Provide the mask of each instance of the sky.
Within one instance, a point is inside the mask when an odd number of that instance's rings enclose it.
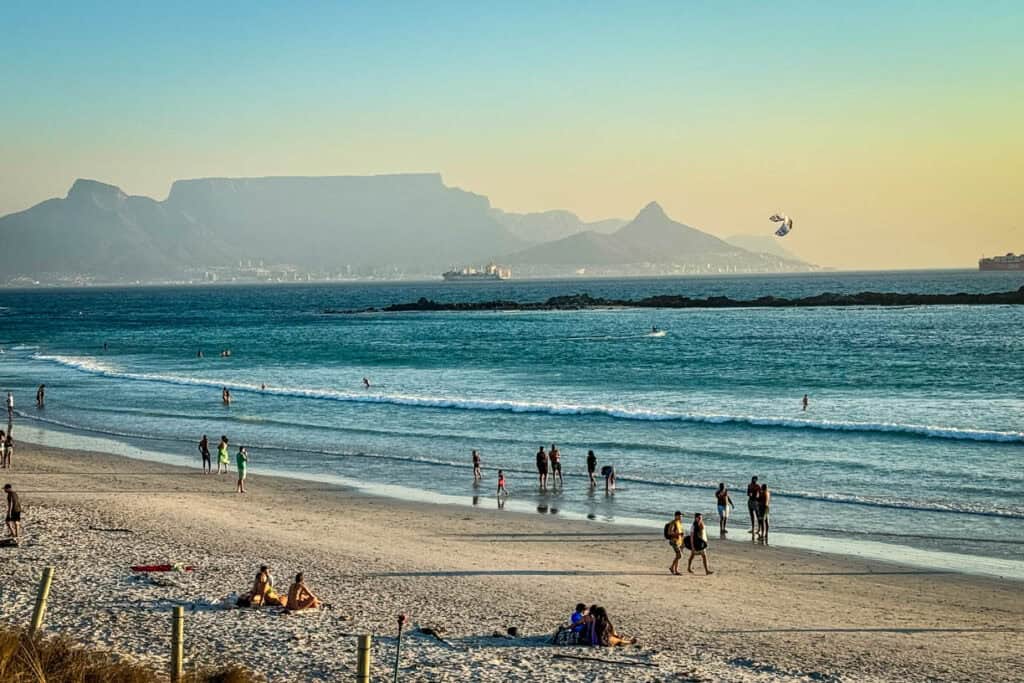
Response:
[[[189,2],[163,3],[0,1],[0,216],[66,193],[76,177],[92,178],[163,200],[175,179],[213,176],[338,175],[437,171],[447,183],[488,196],[494,206],[516,213],[568,208],[587,220],[634,216],[648,201],[658,201],[674,219],[719,235],[772,233],[768,215],[782,210],[795,218],[786,246],[810,261],[845,269],[971,267],[980,256],[1024,249],[1024,2],[639,2]]]

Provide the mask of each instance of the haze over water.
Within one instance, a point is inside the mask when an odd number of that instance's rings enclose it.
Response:
[[[600,521],[661,521],[676,508],[713,514],[716,482],[727,481],[737,504],[732,537],[746,539],[745,484],[755,473],[772,488],[778,542],[901,558],[982,572],[1024,576],[1024,399],[1022,310],[1014,307],[949,307],[606,311],[324,315],[324,309],[353,309],[428,298],[453,301],[503,298],[529,302],[576,292],[636,299],[649,294],[802,296],[829,291],[992,292],[1021,287],[1020,274],[959,271],[647,280],[517,282],[465,285],[422,283],[317,286],[0,292],[0,378],[18,397],[15,436],[68,445],[103,443],[135,448],[176,463],[199,464],[195,443],[203,433],[250,447],[253,474],[275,471],[354,483],[395,495],[451,496],[443,499],[495,508],[495,469],[506,469],[512,494],[509,508],[588,516]],[[567,481],[559,492],[537,493],[533,454],[554,442],[561,448]],[[588,447],[619,472],[620,489],[613,498],[587,492],[584,459]],[[474,489],[468,460],[471,448],[482,450],[485,484]],[[49,387],[45,411],[30,405],[37,384]],[[220,405],[220,387],[230,386],[236,401],[229,409]],[[799,410],[803,393],[811,395],[809,412]],[[647,335],[653,325],[668,332],[664,338]]]

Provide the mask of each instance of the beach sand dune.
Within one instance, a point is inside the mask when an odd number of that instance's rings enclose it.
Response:
[[[186,606],[186,656],[191,665],[241,663],[273,681],[345,679],[355,674],[355,634],[372,632],[377,675],[391,670],[398,613],[407,613],[414,625],[444,630],[445,642],[413,631],[403,645],[402,680],[431,681],[778,681],[1017,681],[1024,670],[1024,592],[1020,583],[737,543],[711,542],[715,575],[670,576],[668,547],[656,531],[497,510],[488,496],[480,508],[430,505],[369,497],[338,487],[251,474],[246,496],[233,494],[234,476],[205,476],[194,470],[95,454],[22,446],[16,470],[3,474],[23,495],[26,541],[18,548],[0,548],[0,619],[12,624],[27,624],[42,568],[57,567],[46,629],[165,669],[168,655],[171,607]],[[232,594],[247,590],[260,563],[268,563],[282,592],[297,570],[332,609],[292,616],[273,609],[231,609]],[[578,602],[604,604],[620,632],[639,637],[641,647],[614,650],[548,646],[548,638]],[[196,565],[196,572],[133,575],[129,565],[166,562]],[[518,628],[519,638],[493,637],[511,626]],[[614,661],[582,661],[554,655],[593,657]],[[741,519],[733,534],[743,535]]]

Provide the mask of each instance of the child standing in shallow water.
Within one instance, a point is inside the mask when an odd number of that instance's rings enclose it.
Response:
[[[498,475],[497,496],[508,496],[508,492],[506,488],[506,482],[503,470],[498,470]]]

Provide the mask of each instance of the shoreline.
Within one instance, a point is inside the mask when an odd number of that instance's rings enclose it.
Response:
[[[900,554],[902,567],[934,571],[951,571],[960,574],[1024,582],[1024,564],[1012,559],[945,552],[900,543],[901,534],[877,534],[881,540],[854,533],[817,533],[797,527],[776,526],[772,533],[773,547],[845,558],[887,563],[893,554]],[[496,499],[488,485],[469,495],[459,495],[409,487],[404,485],[364,481],[327,473],[288,471],[270,467],[260,467],[261,475],[279,479],[334,486],[377,499],[429,505],[449,506],[459,509],[487,509],[496,507]],[[112,456],[182,468],[194,472],[200,467],[197,458],[142,448],[100,431],[90,434],[85,430],[66,428],[53,429],[53,425],[24,416],[44,439],[29,437],[27,442],[41,447],[104,453]],[[558,508],[535,494],[514,495],[504,501],[502,512],[530,517],[552,516],[577,522],[616,528],[643,529],[657,534],[663,523],[657,519],[618,514],[612,517],[599,517],[576,510]],[[717,543],[748,543],[750,535],[746,527],[745,507],[741,505],[733,511],[731,537],[720,540],[717,535],[717,519],[710,508],[706,512],[710,530]],[[671,511],[665,510],[663,515],[667,520]],[[957,539],[950,536],[949,541],[953,544]]]
[[[233,494],[234,476],[203,476],[197,470],[101,454],[22,445],[7,479],[22,493],[27,541],[20,548],[0,550],[3,621],[23,623],[34,599],[35,578],[46,563],[59,565],[47,626],[82,642],[100,645],[156,666],[165,655],[164,630],[148,623],[166,617],[170,604],[190,604],[188,632],[193,640],[185,655],[198,662],[239,662],[277,681],[349,674],[355,644],[342,633],[376,632],[376,669],[382,672],[390,662],[394,614],[407,610],[418,625],[446,627],[450,647],[414,634],[403,648],[403,676],[420,680],[563,680],[587,673],[594,680],[951,680],[1013,680],[1019,672],[1024,615],[1024,598],[1017,582],[741,543],[711,543],[712,576],[668,576],[670,556],[660,531],[488,509],[383,499],[329,484],[304,484],[251,471],[246,496]],[[303,569],[312,586],[335,610],[287,618],[267,610],[224,610],[219,603],[231,591],[246,590],[257,564],[269,561],[281,584],[290,571]],[[606,605],[620,631],[640,637],[642,648],[613,651],[550,648],[545,641],[580,600]],[[177,585],[155,585],[133,576],[124,568],[137,560],[193,562],[200,570]],[[557,652],[646,662],[654,667],[573,663],[550,659]],[[513,640],[489,636],[513,624],[526,636]]]

